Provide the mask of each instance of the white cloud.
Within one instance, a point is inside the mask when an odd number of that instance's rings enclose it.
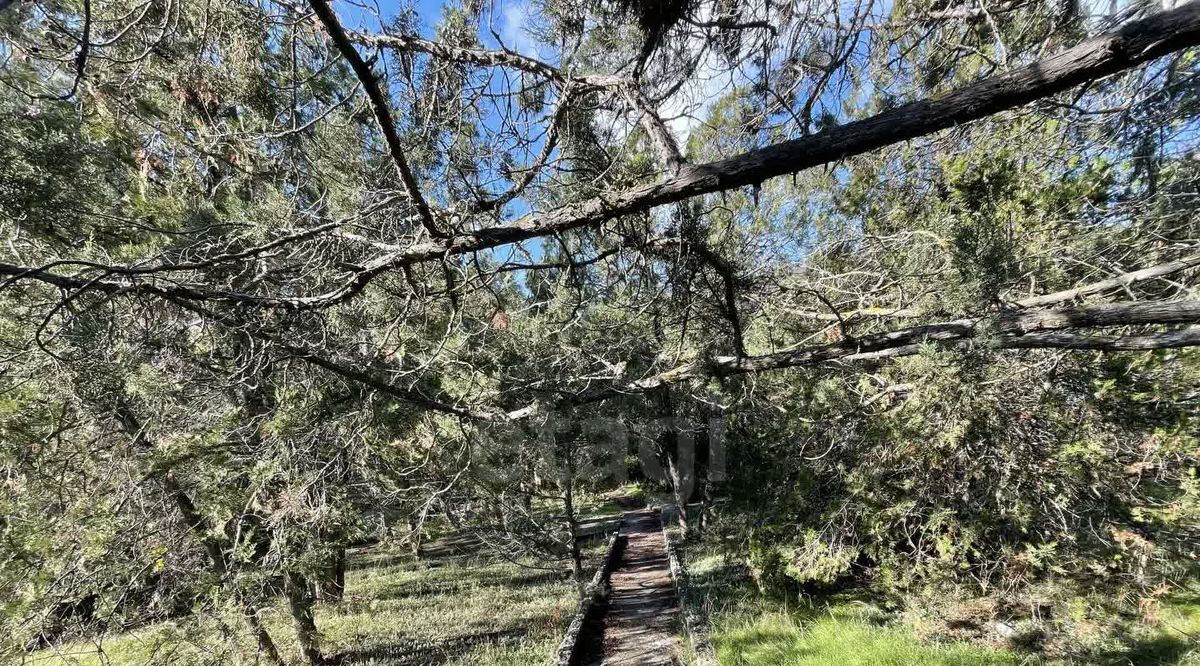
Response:
[[[506,47],[523,54],[541,58],[541,52],[538,44],[529,34],[525,27],[530,23],[531,9],[528,3],[523,0],[519,0],[511,2],[504,2],[500,9],[501,24],[498,33]]]
[[[1094,33],[1110,30],[1116,26],[1151,14],[1176,8],[1195,0],[1082,0],[1080,7],[1085,17],[1087,17],[1090,30]]]
[[[693,131],[705,122],[714,103],[722,96],[738,86],[744,86],[751,82],[747,64],[731,70],[721,54],[700,35],[690,39],[689,46],[693,57],[699,57],[700,61],[694,74],[679,90],[660,105],[659,112],[682,146]],[[766,3],[761,0],[742,4],[742,19],[747,21],[765,19],[767,12]],[[696,18],[700,22],[711,21],[715,3],[709,2],[702,5]]]
[[[747,79],[739,73],[731,72],[721,67],[718,54],[708,49],[701,57],[701,62],[694,76],[673,95],[662,103],[659,112],[680,143],[685,144],[691,133],[705,121],[713,104],[724,94],[735,86],[739,77],[746,83]]]

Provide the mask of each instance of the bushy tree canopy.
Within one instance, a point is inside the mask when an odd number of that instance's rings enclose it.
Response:
[[[276,663],[286,659],[256,613],[275,594],[288,598],[304,659],[320,660],[313,596],[336,595],[347,546],[394,532],[418,546],[423,523],[431,518],[471,522],[505,555],[579,561],[572,501],[588,457],[586,418],[725,417],[729,479],[705,478],[695,495],[728,497],[717,525],[751,551],[764,576],[826,582],[865,570],[901,585],[951,580],[1015,586],[1041,576],[1102,576],[1140,587],[1183,576],[1196,563],[1200,507],[1195,429],[1199,334],[1196,121],[1200,5],[1136,6],[1098,16],[1088,3],[756,1],[448,3],[441,7],[278,0],[0,0],[0,473],[0,631],[12,651],[182,613],[210,613]],[[678,438],[653,436],[683,504]]]

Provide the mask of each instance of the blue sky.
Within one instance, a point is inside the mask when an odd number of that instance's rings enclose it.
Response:
[[[365,10],[362,5],[369,7],[373,4],[378,6],[379,11],[385,20],[390,20],[408,3],[395,0],[380,0],[374,3],[368,2],[359,3],[352,1],[343,0],[335,5],[346,23],[365,30],[378,29],[379,25],[372,16],[373,12]],[[441,14],[442,0],[416,0],[414,5],[417,12],[422,21],[423,34],[428,34],[428,30],[435,24]]]
[[[347,25],[364,30],[377,30],[381,27],[374,15],[376,6],[384,21],[390,21],[403,9],[411,5],[417,15],[422,36],[430,37],[442,14],[442,9],[446,2],[442,0],[342,0],[335,5]],[[513,43],[520,40],[519,30],[522,16],[525,10],[525,4],[519,1],[509,2],[500,0],[486,3],[484,9],[485,22],[490,15],[492,24],[480,32],[481,41],[488,46],[497,46],[489,33],[489,28],[500,34],[510,48],[517,45]]]
[[[415,10],[417,17],[417,26],[422,37],[431,38],[442,16],[444,0],[340,0],[334,4],[344,23],[349,27],[367,32],[378,32],[382,30],[381,22],[388,23],[410,6]],[[526,6],[522,1],[505,2],[501,0],[484,4],[484,23],[479,33],[480,42],[487,48],[497,48],[499,45],[491,34],[492,29],[499,34],[507,47],[531,53],[537,48],[522,35],[521,27]],[[507,206],[507,219],[513,219],[530,211],[527,201],[516,199]],[[537,239],[523,244],[536,258],[542,256],[544,245]],[[519,260],[518,256],[508,256],[514,248],[500,252],[499,260],[503,261],[507,259]],[[533,151],[541,147],[534,145]]]

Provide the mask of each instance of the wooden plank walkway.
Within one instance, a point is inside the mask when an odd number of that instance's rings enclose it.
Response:
[[[622,522],[621,531],[627,541],[619,563],[610,576],[611,592],[590,630],[585,658],[580,661],[588,666],[615,666],[620,665],[673,666],[684,663],[680,656],[682,647],[678,636],[679,604],[672,578],[659,513],[652,511],[626,512]]]

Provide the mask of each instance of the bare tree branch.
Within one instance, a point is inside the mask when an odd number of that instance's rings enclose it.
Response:
[[[1133,285],[1142,282],[1171,275],[1200,265],[1200,254],[1192,254],[1176,260],[1120,274],[1108,279],[1052,293],[1012,300],[1011,305],[1023,308],[1045,307]],[[833,322],[854,322],[872,318],[887,319],[919,318],[928,314],[917,309],[896,307],[872,307],[833,313],[813,310],[787,310],[788,314],[808,319]]]
[[[370,67],[361,57],[348,38],[332,8],[325,0],[308,0],[311,6],[339,51],[349,64],[365,90],[370,101],[377,122],[384,137],[391,158],[408,196],[417,210],[423,225],[430,235],[436,238],[443,238],[447,235],[438,228],[431,210],[420,191],[419,186],[407,162],[387,99]]]
[[[1079,298],[1129,286],[1137,283],[1172,274],[1200,265],[1200,254],[1194,254],[1174,261],[1121,274],[1109,279],[1078,287],[1053,293],[1016,300],[1012,304],[1025,308],[1040,307],[1065,302]]]
[[[955,92],[907,104],[880,114],[797,139],[782,142],[719,161],[684,167],[678,175],[653,183],[567,205],[547,214],[532,213],[512,223],[420,243],[401,251],[384,254],[369,261],[337,287],[322,294],[296,297],[243,294],[164,284],[95,282],[89,287],[112,293],[144,293],[257,306],[307,309],[331,307],[355,297],[378,275],[421,262],[435,261],[580,228],[597,226],[612,219],[692,197],[749,185],[890,145],[994,114],[1146,62],[1167,53],[1200,44],[1200,3],[1189,3],[1179,8],[1128,24],[1111,33],[1092,38],[1064,52],[1025,67],[963,87]],[[0,264],[0,273],[81,286],[79,281],[38,269]]]
[[[1060,348],[1069,342],[1076,345],[1068,348],[1085,349],[1079,329],[1134,325],[1200,324],[1200,301],[1146,301],[1009,313],[987,318],[962,319],[913,327],[846,340],[833,344],[808,347],[751,357],[718,357],[711,360],[697,360],[586,399],[589,402],[625,393],[644,393],[668,384],[700,376],[724,377],[794,367],[807,367],[838,360],[856,360],[914,353],[922,343],[950,343],[974,339],[993,330],[1000,348],[1037,348],[1041,346]],[[1200,342],[1200,336],[1148,337],[1130,344],[1136,349],[1159,348],[1143,346],[1157,340],[1168,346],[1184,346]],[[1123,336],[1111,337],[1094,348],[1119,350]],[[1071,336],[1044,335],[1049,331],[1068,330]]]

